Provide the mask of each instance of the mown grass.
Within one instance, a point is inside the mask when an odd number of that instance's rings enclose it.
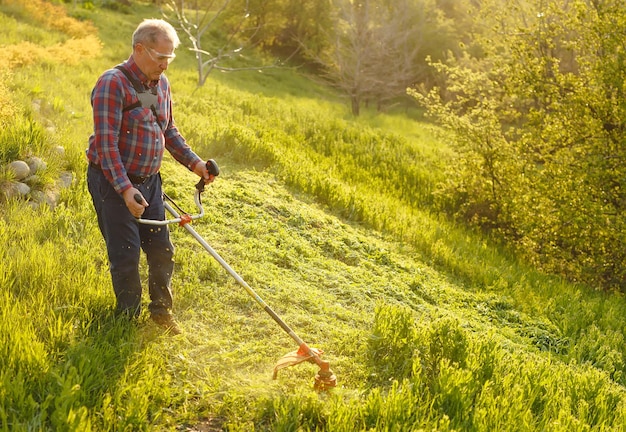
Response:
[[[537,273],[482,237],[451,224],[429,210],[430,196],[446,157],[445,142],[430,125],[409,121],[402,115],[369,115],[353,120],[335,95],[286,70],[211,77],[203,89],[196,89],[192,57],[183,51],[168,73],[173,82],[178,126],[201,155],[218,159],[223,173],[203,196],[208,215],[193,226],[302,338],[324,351],[340,381],[333,392],[318,394],[311,389],[316,366],[306,363],[280,372],[277,381],[271,380],[272,367],[279,357],[297,347],[185,230],[173,226],[171,236],[176,247],[175,312],[185,332],[181,337],[167,337],[144,316],[134,325],[115,317],[105,251],[85,186],[84,151],[91,126],[89,92],[100,72],[125,58],[129,36],[140,18],[158,15],[147,5],[127,15],[98,10],[80,14],[93,18],[104,46],[101,57],[84,59],[80,66],[50,61],[12,69],[9,87],[22,115],[11,127],[38,131],[30,140],[13,140],[16,154],[43,153],[56,144],[66,147],[66,156],[49,170],[72,169],[77,179],[53,210],[11,200],[0,207],[0,296],[0,430],[173,430],[290,431],[419,430],[532,431],[623,430],[625,407],[624,299]],[[188,209],[195,177],[167,158],[163,170],[167,193]],[[20,23],[38,35],[35,23]],[[47,44],[65,37],[54,32]]]

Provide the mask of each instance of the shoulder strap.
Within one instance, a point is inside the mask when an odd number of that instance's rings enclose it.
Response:
[[[133,78],[129,71],[122,65],[118,65],[114,67],[121,71],[126,77],[133,86],[138,95],[145,92],[140,82]],[[141,98],[138,101],[130,105],[123,108],[123,112],[131,110],[137,107],[142,107]]]
[[[150,108],[160,128],[163,130],[163,125],[158,121],[158,117],[156,107],[158,100],[156,89],[155,87],[151,92],[146,91],[142,84],[132,76],[128,70],[122,64],[115,66],[115,68],[123,72],[124,74],[134,87],[138,97],[138,101],[128,106],[123,108],[123,112],[131,110],[137,107],[141,107],[145,106]]]

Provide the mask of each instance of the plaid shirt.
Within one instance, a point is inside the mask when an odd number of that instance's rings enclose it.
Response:
[[[86,153],[89,161],[100,166],[104,174],[116,191],[121,194],[132,186],[127,174],[143,177],[153,175],[159,172],[165,148],[169,151],[175,159],[191,170],[201,160],[187,144],[175,125],[172,115],[172,103],[169,82],[163,74],[158,81],[149,82],[147,88],[157,86],[158,99],[157,120],[149,107],[139,107],[123,112],[123,109],[138,101],[137,94],[132,85],[120,70],[112,69],[103,73],[98,80],[92,92],[91,101],[93,109],[94,131],[89,140],[89,146]],[[145,86],[147,78],[141,71],[131,56],[123,65]]]

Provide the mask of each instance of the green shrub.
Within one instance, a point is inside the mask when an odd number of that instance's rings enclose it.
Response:
[[[459,368],[465,368],[467,364],[467,358],[470,348],[470,342],[465,330],[461,327],[458,320],[450,317],[444,317],[430,323],[429,327],[420,331],[420,339],[422,346],[420,349],[420,356],[424,373],[432,380],[438,375],[443,362],[454,365]]]
[[[602,331],[597,325],[592,324],[589,328],[585,329],[571,350],[569,357],[574,359],[578,364],[589,364],[596,368],[607,372],[611,377],[615,381],[623,384],[625,379],[626,365],[623,348],[624,346],[624,335],[620,332],[608,330]]]
[[[11,78],[9,73],[5,70],[0,72],[0,130],[5,129],[8,124],[18,115],[18,108],[11,95],[11,93],[7,85]]]
[[[370,380],[376,385],[390,384],[393,380],[401,380],[410,376],[412,372],[414,351],[416,348],[417,334],[413,318],[413,313],[410,308],[402,306],[394,306],[380,303],[376,308],[372,332],[368,341],[367,359],[370,370]]]
[[[45,136],[45,132],[42,126],[33,120],[18,116],[0,131],[0,163],[5,163],[10,162],[19,158],[25,158],[30,155],[37,154],[41,154],[43,149],[47,148]]]

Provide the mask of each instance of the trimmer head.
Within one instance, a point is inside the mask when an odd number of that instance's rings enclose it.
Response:
[[[326,391],[332,388],[336,387],[337,379],[334,373],[329,369],[325,371],[320,369],[315,376],[314,389],[318,391]]]
[[[278,371],[281,369],[299,364],[305,361],[318,364],[321,368],[315,376],[314,389],[318,391],[325,391],[336,386],[337,379],[335,375],[330,369],[329,362],[321,359],[323,352],[322,350],[315,348],[309,348],[304,342],[297,351],[294,351],[287,354],[280,359],[274,368],[273,379],[276,379]]]

